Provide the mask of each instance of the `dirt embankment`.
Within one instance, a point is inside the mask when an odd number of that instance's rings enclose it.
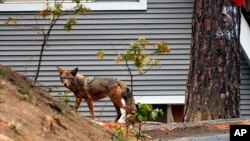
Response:
[[[13,71],[6,67],[0,65],[0,141],[109,141],[114,135],[114,128],[116,133],[125,132],[125,126],[122,124],[111,122],[107,122],[99,121],[99,125],[85,118],[81,114],[76,113],[63,102],[63,101],[53,97],[44,90],[32,84],[33,82],[24,76]],[[147,123],[143,125],[143,133],[148,135],[146,137],[142,137],[143,140],[155,140],[153,141],[164,140],[179,139],[185,137],[198,136],[210,134],[228,134],[230,125],[250,125],[250,120],[234,119],[230,120],[206,121],[202,122],[167,124],[162,123],[152,124]],[[124,139],[136,140],[135,136],[136,132],[129,132],[129,134],[124,133],[118,136],[117,140],[126,140]],[[135,131],[132,128],[131,131]]]
[[[32,81],[21,75],[15,72],[4,66],[0,66],[0,140],[3,141],[106,141],[111,140],[111,135],[107,130],[100,126],[86,119],[80,114],[76,113],[63,102],[60,100],[53,97],[48,93],[44,90],[32,84]]]

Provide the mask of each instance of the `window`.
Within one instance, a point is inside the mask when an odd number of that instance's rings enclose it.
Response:
[[[147,8],[147,0],[82,0],[84,5],[94,11],[97,10],[146,10]],[[42,9],[45,7],[45,3],[48,1],[53,3],[54,0],[0,0],[0,11],[37,11]],[[71,9],[75,6],[73,5],[75,4],[71,3],[71,0],[65,0],[63,7],[65,10],[70,9]]]

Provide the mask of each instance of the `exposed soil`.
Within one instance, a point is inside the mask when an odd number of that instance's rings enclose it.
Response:
[[[32,81],[28,79],[24,76],[17,73],[4,66],[0,66],[0,141],[106,141],[111,140],[115,136],[119,136],[114,140],[132,140],[130,141],[136,140],[136,131],[132,127],[127,134],[126,132],[125,125],[117,123],[100,121],[94,122],[84,117],[80,114],[76,113],[61,100],[57,98],[52,97],[49,93],[37,86],[34,86]],[[250,125],[250,120],[224,120],[221,122],[206,122],[170,124],[156,123],[147,123],[142,125],[143,132],[143,136],[142,140],[167,140],[191,136],[197,136],[217,133],[228,133],[230,125],[235,124],[246,124]]]
[[[101,126],[96,124],[85,118],[81,114],[76,113],[63,102],[60,100],[53,97],[48,93],[44,90],[32,84],[33,82],[25,77],[15,72],[4,66],[0,66],[0,140],[3,141],[106,141],[111,140],[111,134],[106,129]]]

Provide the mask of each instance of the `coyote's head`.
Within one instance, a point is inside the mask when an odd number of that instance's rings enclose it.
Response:
[[[61,82],[63,83],[65,87],[68,87],[74,84],[73,81],[74,81],[74,77],[76,76],[78,69],[77,67],[72,70],[66,70],[60,67],[57,67],[58,71],[60,75]]]

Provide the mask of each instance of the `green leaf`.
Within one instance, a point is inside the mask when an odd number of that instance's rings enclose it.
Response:
[[[74,24],[76,24],[76,19],[73,17],[67,19],[67,23],[65,24],[64,29],[68,31],[72,30],[73,23]]]
[[[65,30],[70,31],[72,30],[72,25],[68,24],[67,23],[64,27]]]
[[[105,54],[104,50],[99,51],[97,52],[97,56],[99,59],[103,59],[104,58],[104,54]]]
[[[138,120],[141,122],[145,121],[145,117],[142,115],[138,115]]]
[[[158,116],[158,114],[156,111],[152,111],[150,117],[151,115],[151,117],[153,120],[157,118],[156,117]]]
[[[138,103],[138,109],[137,111],[131,118],[132,121],[139,120],[140,122],[147,121],[149,119],[153,119],[153,120],[157,118],[160,114],[163,115],[163,111],[162,110],[157,108],[155,109],[152,108],[154,107],[150,104],[142,104]]]
[[[74,8],[74,14],[77,14],[78,15],[86,13],[92,11],[88,8],[87,8],[81,4],[80,4],[75,7]]]

